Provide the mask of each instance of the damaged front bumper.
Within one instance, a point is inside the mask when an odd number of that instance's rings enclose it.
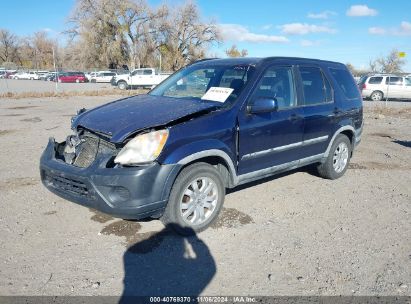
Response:
[[[161,165],[155,162],[146,166],[134,167],[111,167],[112,155],[98,155],[94,161],[87,167],[83,168],[68,164],[58,156],[60,148],[66,143],[57,143],[51,137],[40,161],[40,171],[42,183],[52,192],[65,199],[87,207],[93,208],[116,217],[127,219],[139,219],[149,217],[160,217],[166,205],[172,184],[179,170],[180,165]]]

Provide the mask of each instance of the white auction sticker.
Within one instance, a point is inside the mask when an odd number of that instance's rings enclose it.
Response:
[[[208,100],[220,102],[225,102],[226,100],[230,95],[233,91],[235,89],[230,88],[220,87],[210,87],[210,89],[200,98],[203,100]]]

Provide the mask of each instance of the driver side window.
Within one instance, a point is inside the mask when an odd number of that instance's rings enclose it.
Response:
[[[266,71],[260,80],[252,96],[251,100],[254,100],[258,98],[268,98],[277,100],[279,110],[296,106],[296,96],[292,68],[290,67],[272,67],[266,70]]]

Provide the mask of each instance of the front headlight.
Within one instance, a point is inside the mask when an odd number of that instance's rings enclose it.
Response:
[[[165,130],[154,131],[136,136],[136,137],[129,141],[121,150],[113,162],[120,164],[125,165],[133,165],[145,163],[153,161],[159,156],[167,140],[169,132],[166,128]]]

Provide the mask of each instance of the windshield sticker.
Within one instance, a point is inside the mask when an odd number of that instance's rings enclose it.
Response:
[[[210,87],[210,89],[200,98],[203,100],[209,100],[219,102],[225,102],[226,100],[230,95],[233,91],[235,89],[230,88],[220,87]]]

